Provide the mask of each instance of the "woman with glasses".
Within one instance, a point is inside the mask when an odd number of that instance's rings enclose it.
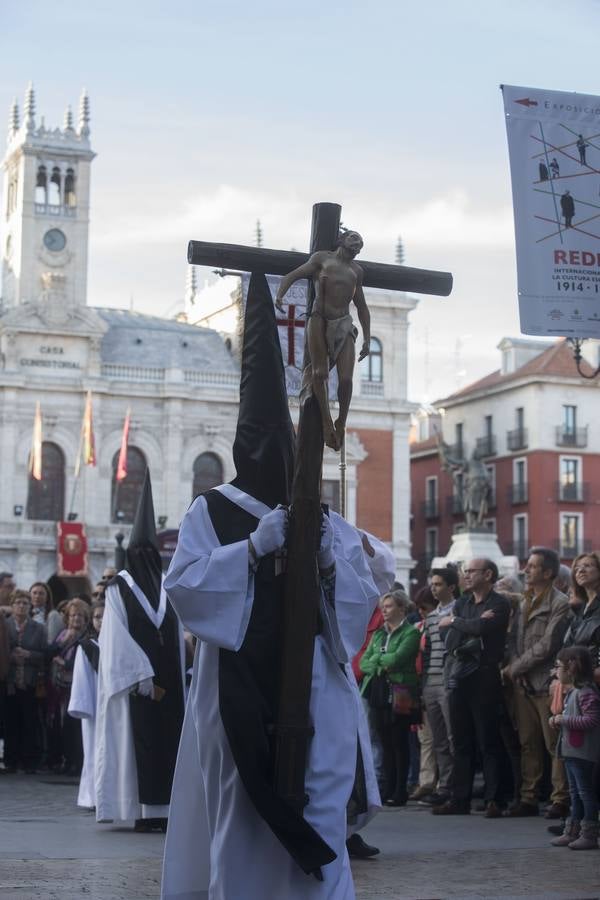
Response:
[[[579,600],[581,605],[575,609],[574,616],[565,637],[564,646],[569,647],[576,645],[587,647],[592,654],[595,670],[595,683],[600,683],[600,554],[597,550],[590,553],[579,555],[574,561],[572,569],[572,578],[575,595]]]
[[[94,753],[96,708],[97,702],[97,682],[99,659],[99,647],[98,638],[101,628],[104,611],[104,601],[93,602],[91,613],[92,635],[81,642],[77,649],[74,666],[72,687],[68,710],[70,716],[81,721],[83,749],[83,761],[77,805],[89,809],[94,809],[96,804],[95,783],[95,757]]]

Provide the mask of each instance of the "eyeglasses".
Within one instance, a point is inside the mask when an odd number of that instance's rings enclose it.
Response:
[[[487,570],[483,568],[475,568],[473,569],[463,569],[463,575],[469,576],[473,574],[479,572],[483,572]]]

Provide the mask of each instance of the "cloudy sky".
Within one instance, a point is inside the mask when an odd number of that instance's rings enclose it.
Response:
[[[497,367],[496,345],[504,334],[518,335],[514,242],[507,152],[500,83],[600,94],[597,71],[600,6],[597,0],[505,0],[501,3],[461,0],[347,2],[308,0],[296,5],[274,0],[194,0],[84,3],[71,1],[0,0],[0,110],[7,110],[15,94],[21,103],[28,80],[35,82],[38,112],[49,126],[61,124],[67,103],[75,108],[83,85],[91,96],[93,149],[99,154],[93,165],[89,303],[128,307],[157,314],[172,314],[182,302],[186,271],[185,250],[188,238],[253,243],[256,218],[261,219],[265,246],[303,249],[308,245],[311,205],[318,200],[341,202],[344,222],[364,234],[364,259],[393,262],[397,237],[403,236],[407,265],[453,271],[456,286],[450,298],[423,297],[412,317],[409,366],[411,399],[431,401]]]

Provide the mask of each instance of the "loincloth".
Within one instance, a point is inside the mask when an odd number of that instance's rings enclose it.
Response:
[[[350,314],[334,319],[325,318],[319,311],[313,311],[311,315],[322,319],[325,324],[325,335],[330,367],[334,366],[349,334],[355,342],[359,331],[354,325]]]

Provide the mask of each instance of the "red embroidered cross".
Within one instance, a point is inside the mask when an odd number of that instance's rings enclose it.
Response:
[[[286,326],[288,330],[288,365],[295,366],[295,327],[305,328],[305,320],[295,318],[295,312],[296,306],[292,304],[288,305],[287,317],[276,319],[278,327],[282,326]]]

